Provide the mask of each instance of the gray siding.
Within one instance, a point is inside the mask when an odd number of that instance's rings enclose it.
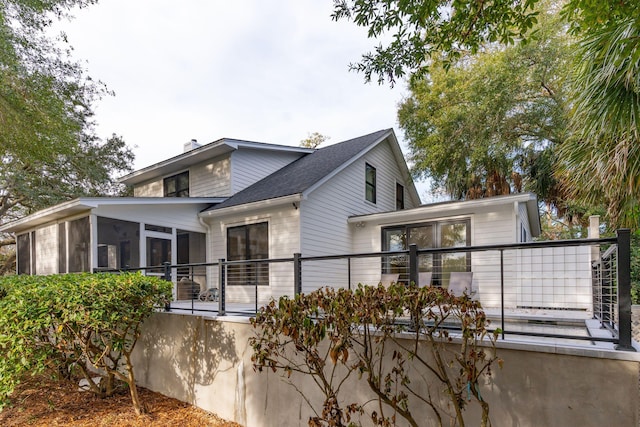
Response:
[[[235,152],[189,167],[190,186],[189,191],[190,197],[228,197],[260,180],[299,158],[301,154],[295,153],[247,149],[240,149]],[[162,176],[134,187],[134,197],[160,197],[164,196],[163,183],[164,176]]]
[[[101,206],[93,211],[97,216],[169,227],[191,231],[206,232],[206,230],[198,220],[198,212],[206,207],[206,204],[198,205],[176,205],[172,206],[160,205],[127,205]]]
[[[134,197],[163,197],[163,178],[159,176],[159,178],[134,186]]]
[[[353,227],[346,222],[349,217],[355,215],[391,211],[395,210],[395,200],[396,182],[404,183],[405,181],[395,160],[388,142],[383,142],[359,159],[340,172],[330,180],[311,192],[308,199],[301,202],[302,256],[310,256],[353,253],[354,247]],[[347,287],[348,283],[346,260],[328,261],[303,266],[303,282],[306,292],[321,286]],[[377,195],[375,204],[365,200],[365,162],[376,168],[376,181]],[[412,207],[409,197],[405,198],[406,207]],[[377,241],[381,240],[378,232]],[[379,245],[375,250],[380,251]]]
[[[242,148],[232,153],[231,190],[235,193],[262,179],[301,157],[300,153],[283,152],[248,149]]]
[[[227,259],[226,235],[228,227],[264,222],[268,222],[269,244],[269,258],[292,258],[293,254],[300,251],[300,211],[289,204],[254,211],[249,215],[239,214],[218,218],[206,219],[211,224],[210,255],[210,260]],[[293,263],[274,263],[269,266],[269,286],[258,286],[258,300],[260,304],[265,304],[272,298],[278,298],[285,295],[293,296]],[[226,289],[228,302],[253,303],[255,299],[255,286],[228,286]],[[217,287],[218,275],[217,269],[210,269],[210,286]]]
[[[190,197],[226,197],[232,195],[231,184],[231,163],[230,156],[227,155],[190,167]]]

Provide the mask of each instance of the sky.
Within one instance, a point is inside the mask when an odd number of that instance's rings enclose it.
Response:
[[[182,153],[184,142],[194,139],[203,144],[225,137],[296,146],[314,131],[330,137],[324,146],[386,128],[393,128],[406,154],[402,131],[397,127],[396,107],[406,94],[405,84],[400,83],[393,88],[375,83],[365,84],[363,75],[349,70],[348,64],[358,61],[363,54],[373,49],[378,42],[367,38],[366,29],[347,21],[334,22],[330,17],[333,7],[332,0],[183,0],[179,2],[162,0],[103,0],[98,4],[72,12],[74,20],[57,23],[55,28],[64,31],[74,49],[74,58],[83,62],[90,76],[106,83],[116,96],[103,98],[95,106],[98,135],[105,138],[114,133],[123,137],[136,155],[135,170]]]

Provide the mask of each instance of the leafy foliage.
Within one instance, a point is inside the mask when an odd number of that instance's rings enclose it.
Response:
[[[607,221],[612,228],[624,226],[636,229],[640,215],[639,199],[640,153],[638,114],[639,106],[640,49],[638,42],[640,23],[640,3],[636,1],[550,0],[462,1],[334,0],[333,19],[351,19],[356,25],[368,28],[368,38],[385,38],[392,41],[364,55],[361,62],[352,64],[351,68],[363,73],[366,82],[376,77],[379,83],[388,82],[392,85],[406,75],[427,81],[441,77],[442,70],[468,65],[468,58],[510,45],[521,47],[535,43],[540,30],[532,31],[539,22],[546,20],[545,11],[559,12],[564,31],[575,38],[572,48],[578,55],[550,55],[545,57],[551,61],[576,56],[576,60],[568,69],[574,83],[563,93],[568,97],[564,110],[570,122],[561,149],[533,150],[528,168],[544,171],[546,163],[551,165],[554,175],[544,174],[531,187],[546,200],[569,200],[566,206],[556,204],[559,216],[574,209],[607,209]],[[514,159],[508,148],[513,139],[501,132],[495,134],[498,147],[494,157],[488,156],[484,163],[492,162],[488,176],[501,187],[514,187],[516,180],[500,169]],[[462,170],[461,155],[455,149],[445,155],[453,154],[453,167],[446,184],[452,186],[452,193],[460,195],[458,182],[474,181],[476,170],[469,165],[466,172]],[[465,112],[477,121],[479,146],[485,148],[487,138],[482,132],[483,118],[493,125],[496,121],[469,107]],[[451,115],[449,136],[459,137],[455,132],[456,118],[465,124],[465,115]],[[497,102],[497,116],[502,117],[501,99],[488,95],[486,103]],[[465,88],[458,69],[452,83],[461,90]],[[504,93],[508,93],[517,83],[506,78]],[[430,172],[438,179],[443,173],[434,167]],[[494,80],[488,80],[487,89],[491,93]],[[547,111],[548,117],[553,124],[554,111]],[[465,136],[470,129],[461,126],[460,132]],[[468,102],[462,91],[459,102]],[[533,127],[540,123],[534,116]],[[526,156],[521,166],[527,167]]]
[[[544,10],[529,43],[506,47],[495,47],[471,56],[467,56],[445,68],[443,61],[432,61],[428,77],[420,79],[412,78],[409,84],[410,96],[401,103],[398,112],[399,122],[409,143],[414,175],[431,178],[434,191],[445,190],[453,199],[473,199],[523,191],[535,191],[550,206],[565,207],[560,185],[553,175],[556,160],[555,147],[563,143],[566,137],[567,108],[565,79],[571,56],[568,37],[556,15]]]
[[[330,138],[330,137],[324,135],[317,132],[312,132],[314,133],[309,134],[307,138],[301,140],[299,145],[302,147],[315,149]]]
[[[0,225],[53,204],[81,196],[118,194],[124,189],[113,181],[114,175],[131,169],[133,153],[116,134],[104,141],[95,134],[92,107],[96,100],[110,93],[103,84],[88,77],[81,66],[70,59],[69,51],[61,48],[64,44],[64,34],[55,42],[46,33],[52,20],[65,17],[72,8],[94,4],[94,0],[8,0],[0,2],[0,130]],[[0,236],[0,251],[15,242],[8,236]],[[6,270],[15,257],[8,256],[0,270]]]
[[[355,290],[325,288],[291,299],[284,297],[262,308],[252,322],[258,334],[250,340],[254,352],[252,359],[256,370],[270,369],[281,373],[293,384],[292,376],[299,374],[311,376],[325,398],[321,405],[310,401],[304,390],[299,390],[316,415],[308,423],[313,426],[342,426],[354,422],[353,418],[367,412],[375,425],[393,426],[402,417],[409,425],[418,426],[413,405],[429,405],[440,426],[448,419],[458,425],[464,426],[464,410],[472,396],[482,409],[482,426],[489,424],[489,404],[481,398],[481,376],[490,375],[491,365],[502,362],[495,356],[495,334],[487,332],[488,322],[479,304],[465,296],[457,298],[441,288],[394,285],[388,288],[360,286]],[[375,402],[353,402],[340,391],[351,376],[364,380],[377,398]],[[451,335],[448,330],[457,327],[461,332]],[[370,411],[367,405],[375,405]]]
[[[350,64],[350,68],[363,73],[367,83],[374,78],[380,83],[387,81],[392,85],[407,72],[420,76],[426,73],[431,60],[442,52],[446,52],[445,65],[448,60],[456,61],[463,54],[479,52],[487,42],[512,43],[517,39],[522,38],[536,22],[535,0],[503,0],[499,1],[449,0],[426,1],[420,0],[399,1],[394,0],[334,0],[334,10],[331,18],[335,20],[349,19],[359,26],[367,28],[369,38],[377,38],[387,33],[391,34],[391,42],[386,46],[378,45],[373,53],[364,54],[360,63]]]
[[[23,375],[40,373],[46,370],[58,375],[69,376],[74,369],[80,372],[87,380],[91,390],[103,397],[111,395],[115,390],[115,378],[128,384],[136,412],[142,412],[142,406],[139,401],[130,357],[139,336],[141,323],[171,297],[171,284],[157,278],[134,274],[68,274],[52,276],[8,276],[0,279],[0,289],[5,289],[5,295],[0,302],[0,397],[5,401]],[[98,375],[102,378],[97,385],[91,378]]]
[[[614,227],[626,227],[637,228],[640,217],[640,121],[637,114],[640,109],[640,26],[640,12],[612,25],[604,26],[594,31],[580,43],[573,86],[572,136],[560,150],[562,163],[560,172],[566,181],[572,183],[570,190],[575,199],[586,205],[602,203],[607,207],[608,222]]]

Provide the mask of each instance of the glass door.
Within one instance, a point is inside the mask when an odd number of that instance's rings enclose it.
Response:
[[[147,237],[146,240],[146,265],[149,267],[157,267],[161,266],[166,262],[172,263],[172,254],[171,250],[172,242],[171,238]],[[162,272],[162,269],[158,268],[159,269],[153,269],[154,272]]]

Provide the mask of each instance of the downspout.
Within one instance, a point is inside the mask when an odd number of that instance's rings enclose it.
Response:
[[[201,225],[207,230],[206,235],[205,263],[210,263],[213,261],[211,260],[213,249],[213,236],[211,224],[207,223],[199,214],[198,219]],[[206,268],[207,276],[206,290],[214,287],[211,281],[211,268],[207,266]]]
[[[518,203],[517,201],[513,203],[514,208],[515,224],[515,237],[513,241],[516,242],[521,243],[520,240],[520,228],[521,224],[519,210],[519,201]]]

